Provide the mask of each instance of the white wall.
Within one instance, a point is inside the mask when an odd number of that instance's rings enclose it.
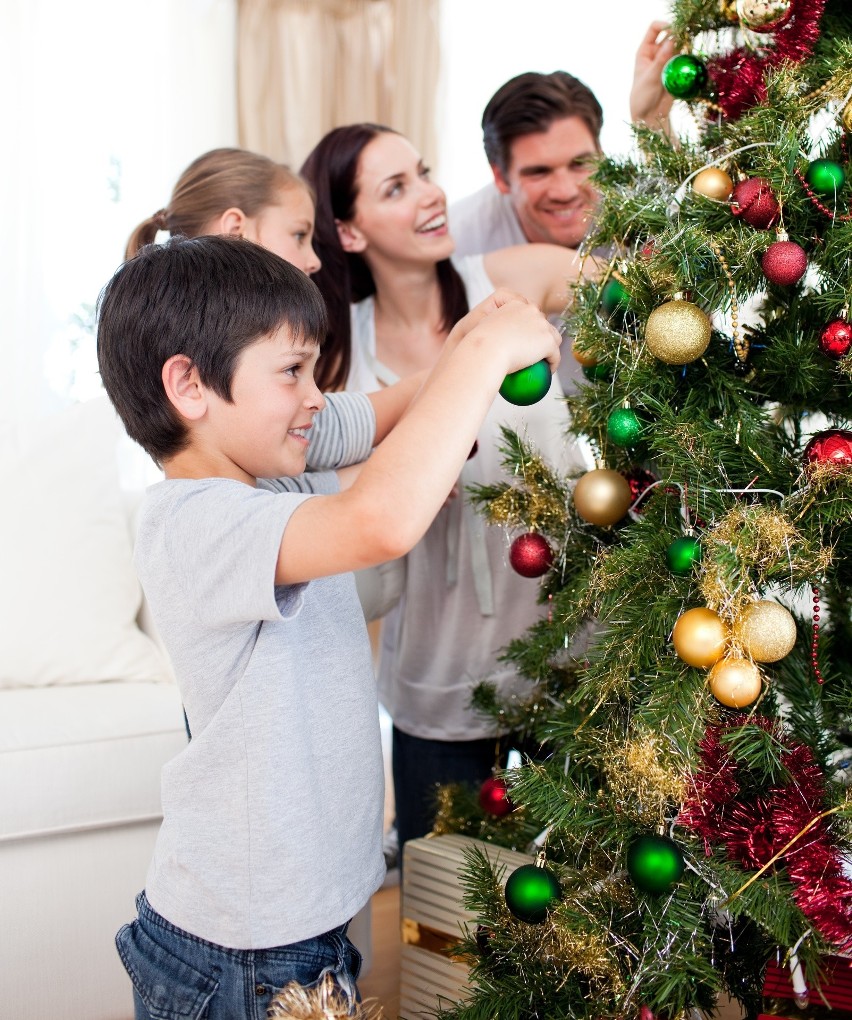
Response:
[[[611,154],[626,153],[630,147],[628,99],[636,49],[651,21],[667,18],[668,0],[444,0],[442,10],[442,108],[439,124],[440,152],[426,156],[433,159],[438,182],[443,186],[452,202],[490,181],[490,172],[482,149],[480,121],[485,104],[498,87],[513,76],[526,71],[566,70],[582,80],[595,94],[604,109],[603,148]]]
[[[235,0],[75,0],[4,0],[0,5],[0,39],[4,43],[0,72],[3,111],[0,187],[5,211],[0,258],[0,414],[40,414],[74,397],[84,399],[98,386],[93,340],[74,321],[92,303],[123,257],[124,245],[132,226],[167,202],[175,177],[194,156],[215,145],[236,144],[234,77]]]

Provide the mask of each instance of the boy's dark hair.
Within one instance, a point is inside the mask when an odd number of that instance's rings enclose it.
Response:
[[[275,254],[247,240],[221,236],[207,236],[191,239],[175,238],[163,245],[148,245],[119,268],[98,299],[97,351],[102,382],[129,435],[159,464],[188,445],[188,431],[165,393],[161,375],[164,363],[174,355],[184,354],[198,370],[201,381],[224,400],[231,401],[231,383],[242,350],[285,325],[292,330],[295,341],[323,341],[327,327],[326,309],[319,291],[306,275]]]
[[[511,79],[498,89],[486,105],[482,118],[483,142],[489,164],[494,165],[505,175],[509,168],[511,146],[515,139],[527,134],[547,131],[555,120],[575,116],[585,121],[599,149],[603,115],[602,108],[593,93],[583,82],[563,70],[550,73],[526,72]]]

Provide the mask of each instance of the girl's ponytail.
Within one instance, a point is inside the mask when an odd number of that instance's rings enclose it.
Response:
[[[129,238],[125,253],[125,259],[129,259],[136,255],[141,248],[154,242],[159,231],[169,231],[167,209],[162,209],[138,225]]]

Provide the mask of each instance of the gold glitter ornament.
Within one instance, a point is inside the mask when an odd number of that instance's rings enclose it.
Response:
[[[849,102],[844,108],[841,115],[841,120],[844,128],[847,132],[852,133],[852,102]]]
[[[720,0],[720,11],[721,15],[731,22],[735,22],[739,21],[739,16],[736,7],[737,7],[736,0]]]
[[[722,659],[713,666],[708,676],[709,687],[714,697],[725,706],[737,709],[743,708],[753,703],[761,692],[761,677],[758,668],[750,660],[734,656],[730,656]]]
[[[760,32],[769,32],[785,23],[791,15],[791,0],[737,0],[736,11],[739,19],[745,28]]]
[[[672,638],[676,653],[683,661],[697,668],[710,668],[723,656],[730,633],[726,624],[715,612],[705,607],[697,607],[686,611],[679,617],[673,629]]]
[[[655,308],[647,320],[645,332],[645,343],[649,351],[663,362],[673,365],[683,365],[698,359],[708,347],[711,337],[711,323],[706,314],[694,304],[685,300],[675,299]]]
[[[589,523],[601,526],[616,524],[626,513],[632,501],[632,494],[628,481],[618,472],[607,469],[596,469],[586,473],[576,483],[573,496],[575,509],[580,516]]]
[[[735,638],[751,658],[760,662],[775,662],[785,657],[794,647],[797,635],[796,624],[792,614],[783,606],[771,600],[761,600],[751,604],[736,621],[734,629]]]
[[[732,179],[725,171],[718,167],[706,167],[693,178],[692,185],[693,191],[707,198],[724,202],[729,200],[734,188],[734,183]]]

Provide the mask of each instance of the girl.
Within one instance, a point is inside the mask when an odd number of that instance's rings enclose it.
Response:
[[[560,246],[531,244],[451,261],[454,245],[447,219],[445,197],[409,140],[388,128],[368,123],[333,129],[314,149],[300,171],[314,189],[317,206],[316,246],[323,266],[314,277],[327,301],[331,326],[317,373],[323,387],[372,391],[434,364],[452,324],[498,285],[518,291],[550,315],[564,311],[569,298],[568,284],[582,272],[597,272],[592,259],[584,264],[575,251]],[[473,685],[484,679],[496,684],[501,697],[528,692],[512,667],[498,661],[500,650],[541,616],[534,586],[507,567],[505,536],[484,523],[465,499],[451,501],[408,557],[404,596],[383,624],[379,676],[380,697],[393,718],[393,768],[399,842],[424,835],[433,827],[435,785],[452,782],[483,783],[496,763],[494,726],[469,707]],[[520,431],[556,467],[572,473],[592,467],[584,451],[562,439],[567,422],[559,381],[554,376],[548,396],[523,410],[497,398],[478,436],[477,453],[469,459],[461,477],[461,487],[500,481],[500,425]]]
[[[312,245],[314,222],[314,204],[309,189],[303,181],[287,167],[264,156],[240,149],[220,148],[208,152],[194,160],[178,179],[168,205],[141,223],[132,234],[127,246],[126,257],[131,258],[143,246],[154,241],[159,230],[187,237],[215,234],[242,236],[269,249],[307,274],[315,273],[321,266]]]

